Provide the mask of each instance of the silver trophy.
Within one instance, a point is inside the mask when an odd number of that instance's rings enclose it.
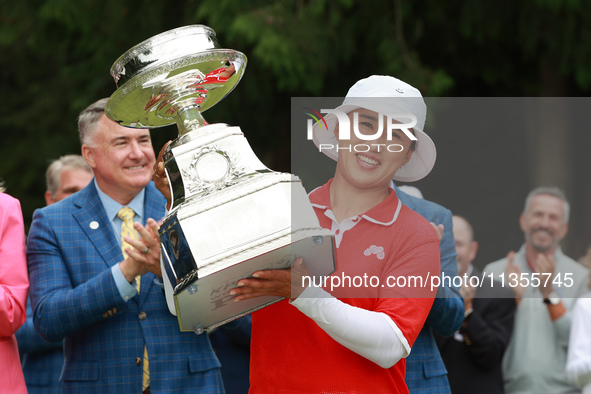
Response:
[[[221,48],[212,29],[201,24],[170,30],[142,42],[125,53],[112,66],[111,71],[118,88],[109,99],[106,108],[106,115],[123,126],[138,128],[155,128],[177,123],[180,136],[168,146],[164,155],[165,171],[170,182],[173,204],[160,229],[163,260],[163,275],[166,297],[172,313],[177,315],[181,331],[201,333],[278,301],[279,297],[264,297],[234,303],[229,293],[239,279],[248,277],[256,270],[289,268],[296,257],[302,257],[311,276],[326,276],[334,271],[333,243],[331,233],[321,227],[299,179],[295,175],[270,171],[255,155],[239,127],[231,127],[225,124],[207,124],[201,114],[226,96],[242,78],[246,64],[246,56],[238,51]]]

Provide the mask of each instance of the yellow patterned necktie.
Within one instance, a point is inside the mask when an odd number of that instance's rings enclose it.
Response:
[[[131,246],[129,243],[125,242],[124,237],[127,236],[134,239],[139,239],[139,235],[133,226],[133,219],[135,215],[134,211],[128,207],[123,207],[117,212],[117,217],[122,220],[121,231],[121,250],[124,257],[125,258],[129,257],[128,256],[124,249]]]
[[[134,239],[140,239],[138,232],[133,228],[133,219],[135,215],[134,211],[128,207],[121,207],[116,216],[122,220],[121,231],[121,250],[124,257],[125,258],[129,257],[125,251],[126,247],[132,247],[129,243],[125,242],[124,237],[127,236]],[[148,355],[146,346],[144,346],[143,363],[143,368],[142,391],[146,390],[150,386],[149,363]],[[139,295],[140,290],[141,276],[138,275],[135,279],[136,285],[136,289]]]

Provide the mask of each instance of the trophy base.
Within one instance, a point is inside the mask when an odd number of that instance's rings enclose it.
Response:
[[[290,268],[295,258],[302,257],[305,265],[309,268],[310,276],[328,276],[334,271],[332,237],[328,235],[322,236],[308,236],[303,232],[303,238],[293,242],[287,236],[276,244],[288,243],[276,249],[237,264],[222,268],[218,272],[196,280],[174,296],[175,309],[181,331],[194,331],[197,335],[270,305],[283,299],[279,297],[261,297],[235,302],[233,296],[229,294],[230,290],[236,287],[236,282],[241,279],[250,277],[254,271],[269,269],[283,269]]]

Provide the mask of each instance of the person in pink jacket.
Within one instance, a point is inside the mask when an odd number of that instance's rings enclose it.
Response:
[[[26,320],[26,303],[29,284],[27,270],[25,246],[25,236],[23,219],[20,202],[16,199],[4,193],[0,184],[0,383],[0,393],[27,393],[24,378],[22,372],[15,333]]]

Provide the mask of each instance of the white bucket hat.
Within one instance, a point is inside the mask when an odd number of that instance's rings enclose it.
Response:
[[[341,106],[335,108],[347,114],[355,109],[364,108],[385,115],[389,115],[403,123],[408,123],[409,117],[404,115],[413,114],[416,118],[416,125],[412,127],[417,138],[416,148],[409,161],[396,172],[393,179],[397,181],[410,182],[422,179],[432,170],[436,159],[436,148],[430,137],[423,132],[426,116],[426,106],[419,90],[400,80],[390,76],[373,75],[357,82],[350,88]],[[319,122],[313,125],[313,140],[317,147],[323,144],[321,151],[334,160],[338,160],[338,141],[335,135],[334,130],[338,122],[337,115],[330,113],[324,117],[327,127],[322,126]],[[331,149],[325,148],[332,145]]]

